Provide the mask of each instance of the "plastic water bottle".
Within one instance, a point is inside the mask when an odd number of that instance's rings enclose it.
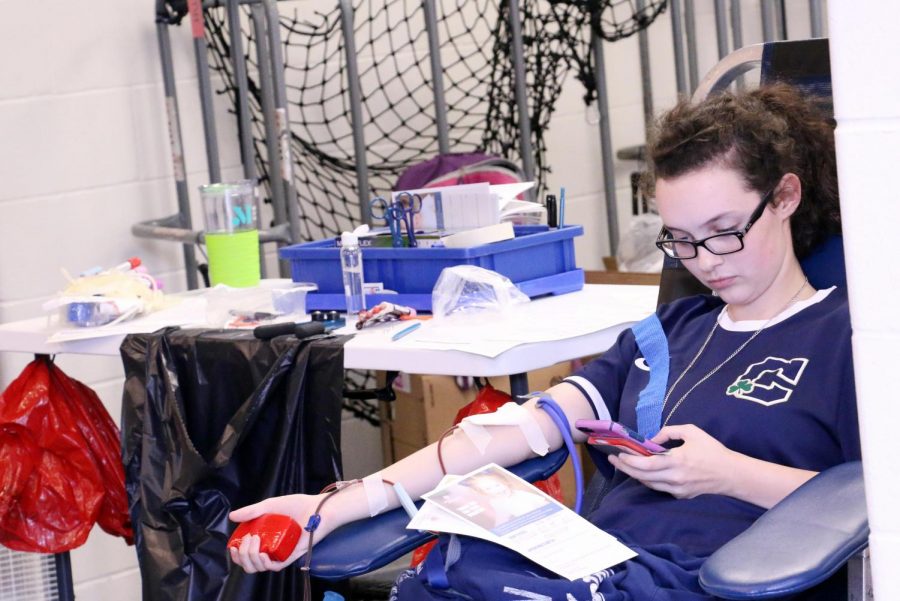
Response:
[[[359,312],[365,309],[365,299],[363,289],[363,271],[362,254],[359,244],[358,236],[359,228],[353,232],[344,232],[341,237],[341,245],[340,256],[348,322],[352,320]]]

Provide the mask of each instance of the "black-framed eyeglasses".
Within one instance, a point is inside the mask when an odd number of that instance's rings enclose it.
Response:
[[[744,248],[744,238],[752,226],[762,215],[775,190],[775,187],[761,198],[760,202],[751,215],[745,227],[739,230],[724,232],[694,241],[671,238],[671,233],[663,226],[656,240],[656,246],[670,257],[681,260],[695,258],[698,254],[698,248],[702,247],[714,255],[724,255],[738,252]]]

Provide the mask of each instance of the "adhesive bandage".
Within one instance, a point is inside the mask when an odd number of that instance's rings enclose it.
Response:
[[[383,480],[379,472],[362,479],[371,518],[375,516],[388,507],[388,500]]]
[[[470,416],[461,421],[459,426],[483,455],[492,437],[485,426],[517,426],[522,432],[531,450],[538,455],[543,456],[549,451],[549,444],[533,414],[522,406],[514,402],[509,402],[500,407],[496,412]]]

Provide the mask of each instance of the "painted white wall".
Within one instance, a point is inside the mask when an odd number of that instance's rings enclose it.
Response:
[[[140,256],[152,272],[163,278],[169,292],[184,289],[184,275],[180,250],[175,244],[134,239],[129,230],[133,223],[174,213],[176,209],[152,2],[133,0],[99,0],[90,6],[58,0],[26,2],[0,1],[0,133],[0,172],[4,176],[0,191],[0,322],[41,315],[40,304],[65,284],[60,268],[75,274],[94,265],[112,265],[130,256]],[[139,599],[140,581],[134,554],[123,542],[95,529],[86,545],[71,554],[78,599]],[[206,181],[205,161],[189,31],[183,27],[172,36],[185,136],[185,150],[192,185]],[[61,369],[94,387],[113,417],[119,422],[123,371],[117,358],[59,356]],[[1,353],[0,358],[0,386],[5,388],[31,357],[16,353]],[[221,103],[218,118],[223,139],[234,139],[234,129]],[[223,166],[233,172],[238,161],[233,143],[223,153]]]
[[[832,64],[838,165],[853,334],[853,347],[869,520],[874,590],[877,599],[900,599],[900,579],[895,568],[900,560],[900,514],[895,510],[900,487],[900,460],[888,450],[895,437],[900,413],[891,393],[900,345],[900,326],[895,317],[896,302],[884,284],[900,280],[900,267],[894,256],[896,224],[900,223],[900,204],[890,176],[900,158],[900,82],[878,57],[898,56],[900,43],[891,25],[900,19],[900,5],[869,0],[861,2],[833,1],[830,14]]]
[[[40,305],[65,284],[60,267],[74,274],[94,265],[110,265],[137,254],[154,274],[165,280],[167,291],[182,290],[185,284],[180,249],[173,243],[135,239],[129,234],[132,223],[175,213],[176,203],[169,153],[152,2],[141,0],[96,0],[88,5],[62,0],[0,1],[0,154],[0,322],[40,316]],[[586,234],[576,242],[580,266],[598,269],[608,247],[595,108],[582,105],[580,85],[573,78],[564,83],[564,91],[549,132],[550,189],[567,186],[567,222],[584,224]],[[77,598],[90,601],[137,599],[141,591],[134,551],[98,530],[72,555]],[[636,37],[605,46],[614,149],[642,142],[644,136]],[[190,190],[207,181],[203,140],[190,33],[187,25],[171,30]],[[62,356],[57,359],[63,370],[94,388],[117,421],[121,410],[122,368],[117,358]],[[655,106],[662,109],[674,102],[675,90],[669,16],[667,12],[649,30]],[[363,475],[379,468],[377,431],[355,420],[345,420],[347,476]],[[240,171],[234,121],[223,102],[216,104],[224,178],[238,177]],[[712,1],[698,0],[697,29],[702,36],[699,69],[702,74],[716,62]],[[630,207],[629,173],[636,165],[616,161],[616,183],[620,231],[628,229]],[[743,1],[744,43],[760,42],[759,0]],[[5,388],[31,358],[23,354],[3,352],[0,356],[0,386]],[[791,2],[792,37],[803,37],[805,12],[793,15],[799,2]],[[318,4],[312,0],[295,0],[292,4],[311,11]]]

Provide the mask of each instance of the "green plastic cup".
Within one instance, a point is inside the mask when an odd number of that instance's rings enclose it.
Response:
[[[260,260],[255,185],[250,180],[233,183],[219,183],[201,186],[200,190],[205,222],[205,240],[209,264],[210,284],[215,285],[222,284],[234,287],[253,287],[260,283]]]

